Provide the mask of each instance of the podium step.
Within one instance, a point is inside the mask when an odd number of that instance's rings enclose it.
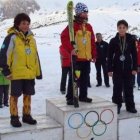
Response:
[[[125,108],[125,106],[123,106],[121,110],[120,115],[118,115],[118,140],[139,140],[140,138],[140,105],[137,105],[136,108],[138,112],[139,113],[134,114],[132,113],[128,113]]]
[[[10,119],[8,118],[4,119],[0,119],[0,140],[63,140],[63,129],[60,124],[59,124],[55,121],[49,117],[44,115],[39,115],[41,116],[35,116],[36,121],[37,119],[38,124],[34,126],[29,125],[24,123],[22,123],[22,127],[20,128],[13,128],[10,124]]]
[[[65,98],[58,98],[48,99],[46,102],[46,111],[47,115],[48,115],[62,125],[64,129],[64,140],[83,140],[81,139],[88,140],[117,140],[117,109],[116,105],[108,101],[98,97],[93,97],[93,103],[82,103],[80,102],[79,106],[81,107],[77,108],[74,108],[74,106],[67,106],[66,103]]]

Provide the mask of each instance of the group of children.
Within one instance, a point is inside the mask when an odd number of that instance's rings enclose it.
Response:
[[[79,83],[79,101],[88,103],[92,103],[92,98],[88,98],[88,88],[90,85],[89,77],[90,71],[90,63],[95,61],[97,70],[97,79],[98,83],[97,86],[102,86],[101,71],[101,66],[103,67],[106,87],[109,87],[109,80],[108,76],[113,77],[113,95],[112,99],[113,103],[117,104],[118,108],[118,114],[120,113],[121,105],[122,107],[123,98],[125,98],[126,110],[132,113],[136,113],[133,92],[133,86],[132,79],[133,75],[140,74],[140,55],[138,55],[138,63],[137,62],[137,55],[136,44],[134,39],[132,35],[127,33],[128,27],[128,23],[124,20],[118,21],[117,26],[118,32],[115,37],[111,39],[109,45],[103,41],[100,33],[96,34],[97,40],[95,44],[95,38],[94,33],[92,27],[88,22],[88,7],[82,3],[78,3],[75,8],[74,27],[75,38],[75,42],[77,46],[77,50],[73,51],[74,50],[74,49],[70,41],[68,25],[64,30],[61,35],[61,44],[60,51],[62,63],[62,77],[60,89],[62,91],[62,95],[66,93],[66,84],[67,74],[69,74],[69,79],[66,98],[67,105],[73,105],[73,88],[72,83],[71,60],[71,52],[74,52],[77,57],[76,64],[81,73],[78,83]],[[31,21],[29,16],[24,13],[19,13],[15,18],[13,27],[10,28],[1,48],[0,53],[0,108],[4,106],[8,106],[8,97],[9,83],[10,85],[10,115],[11,120],[10,122],[13,127],[21,127],[22,125],[19,118],[18,109],[18,99],[23,93],[23,112],[22,121],[27,124],[34,125],[38,122],[32,117],[31,112],[31,96],[35,94],[35,79],[42,79],[42,75],[38,53],[35,39],[29,27]],[[140,44],[138,48],[138,54],[140,53]],[[100,56],[98,52],[100,52]]]
[[[92,27],[88,22],[88,7],[82,3],[78,3],[75,8],[75,13],[76,13],[74,21],[75,42],[77,46],[77,52],[75,52],[77,56],[77,65],[81,73],[80,78],[78,82],[79,86],[79,101],[90,103],[92,102],[92,99],[88,97],[88,86],[90,66],[90,62],[94,62],[97,70],[97,87],[102,86],[101,71],[102,66],[104,74],[104,79],[106,87],[110,87],[109,82],[109,75],[113,80],[113,91],[112,102],[118,105],[118,114],[119,114],[123,102],[125,100],[126,110],[131,113],[138,113],[135,107],[133,91],[133,78],[137,73],[140,74],[140,55],[138,55],[138,60],[137,57],[137,48],[139,53],[140,54],[140,49],[136,47],[136,43],[134,38],[132,34],[127,33],[128,29],[128,23],[124,20],[118,21],[117,26],[118,31],[115,37],[111,39],[109,44],[102,40],[102,35],[99,33],[96,34],[97,42],[95,42],[94,32],[93,32]],[[67,105],[73,105],[73,98],[71,68],[71,63],[70,58],[72,50],[74,49],[70,41],[68,25],[61,34],[61,43],[60,52],[62,63],[62,71],[61,86],[60,90],[63,94],[66,93]],[[66,92],[65,84],[66,78],[67,73],[69,73],[69,80],[68,84],[67,93]],[[64,62],[68,61],[69,66],[68,64],[65,68]],[[64,74],[64,70],[68,72]],[[66,56],[62,53],[65,52]],[[68,67],[68,71],[66,70]]]

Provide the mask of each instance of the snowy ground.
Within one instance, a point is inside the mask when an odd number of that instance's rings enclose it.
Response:
[[[32,114],[44,114],[46,113],[45,108],[46,106],[45,101],[47,98],[54,97],[58,97],[62,96],[59,91],[60,83],[61,71],[60,60],[59,51],[60,41],[60,37],[59,35],[67,23],[62,23],[62,24],[46,27],[40,28],[42,29],[36,29],[32,31],[37,35],[35,36],[37,41],[39,54],[40,56],[43,73],[43,80],[39,81],[36,81],[36,94],[32,99]],[[112,91],[112,81],[110,78],[111,88],[107,88],[104,86],[97,88],[95,87],[96,83],[96,76],[95,67],[92,63],[91,80],[92,88],[89,89],[89,96],[98,96],[111,101]],[[0,109],[0,118],[7,117],[9,116],[9,108],[3,107],[5,108]],[[137,104],[140,104],[140,91],[138,91],[136,87],[134,90],[135,100]],[[22,111],[22,97],[20,97],[19,102],[19,112],[21,115]],[[0,41],[1,43],[3,39],[1,37]]]

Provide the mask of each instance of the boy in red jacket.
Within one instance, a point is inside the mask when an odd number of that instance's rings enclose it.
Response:
[[[70,55],[68,51],[67,53],[67,51],[64,47],[60,46],[60,57],[61,59],[62,73],[60,87],[60,92],[63,94],[65,94],[66,90],[66,86],[67,76],[70,72],[71,70],[71,66],[70,68],[71,64],[70,59]]]
[[[74,54],[78,55],[77,56],[77,66],[81,72],[80,78],[79,81],[79,93],[80,91],[79,97],[79,101],[91,103],[92,101],[92,99],[87,97],[88,92],[87,90],[88,86],[88,82],[90,65],[90,61],[95,61],[96,48],[95,47],[95,39],[92,27],[91,25],[87,23],[88,21],[88,9],[86,5],[82,3],[78,3],[75,8],[75,14],[76,12],[74,23],[75,42],[76,43],[78,52]],[[62,47],[64,47],[71,56],[72,49],[73,50],[74,49],[70,42],[69,31],[68,26],[67,26],[62,33],[61,36]],[[69,79],[68,89],[66,97],[67,101],[67,105],[73,105],[73,99],[72,80],[72,75],[70,72],[70,81]]]

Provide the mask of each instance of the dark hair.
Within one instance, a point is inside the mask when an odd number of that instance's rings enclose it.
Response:
[[[121,25],[123,25],[127,27],[128,29],[128,25],[127,21],[123,20],[119,20],[117,24],[117,27]]]
[[[22,21],[28,21],[30,24],[31,20],[30,18],[27,14],[23,13],[19,13],[19,15],[18,13],[14,19],[14,27],[18,28],[18,27]]]
[[[96,33],[96,36],[101,35],[102,37],[102,34],[100,33]]]

